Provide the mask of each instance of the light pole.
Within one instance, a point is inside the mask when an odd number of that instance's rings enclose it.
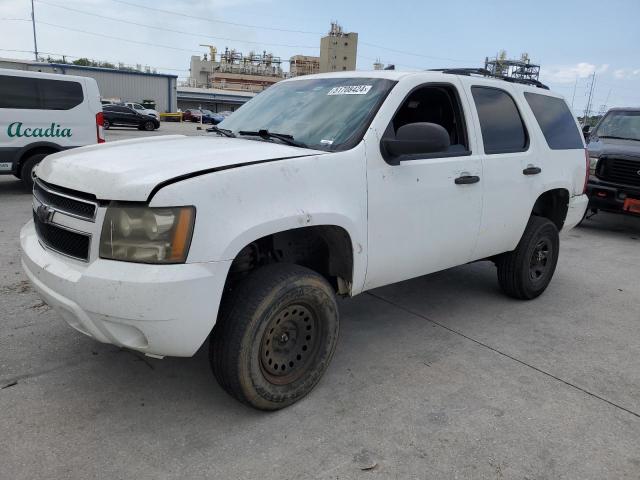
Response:
[[[38,61],[38,52],[36,34],[35,18],[34,7],[34,2],[35,1],[31,0],[31,14],[33,30],[34,46],[34,48],[35,60]]]

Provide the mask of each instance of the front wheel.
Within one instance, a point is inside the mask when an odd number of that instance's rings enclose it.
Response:
[[[323,277],[311,270],[297,265],[275,264],[258,269],[252,273],[222,302],[220,318],[213,331],[209,355],[214,374],[221,386],[231,395],[240,401],[260,410],[277,410],[296,402],[312,390],[324,373],[334,353],[339,331],[339,317],[334,291]]]
[[[143,124],[143,129],[146,131],[151,131],[155,130],[155,126],[154,122],[150,121],[148,121]]]
[[[21,167],[21,172],[20,177],[26,190],[31,191],[33,188],[34,181],[33,176],[35,166],[41,162],[48,154],[34,154],[26,159],[23,163]]]
[[[533,299],[542,294],[549,284],[555,271],[559,254],[559,237],[557,227],[549,220],[542,217],[532,216],[519,243],[515,250],[501,255],[496,260],[499,284],[502,290],[509,296],[520,299]]]
[[[103,129],[107,130],[109,129],[111,125],[109,120],[105,119],[103,121]]]

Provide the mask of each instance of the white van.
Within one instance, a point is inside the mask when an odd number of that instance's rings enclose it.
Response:
[[[92,78],[16,70],[0,69],[0,174],[12,174],[22,179],[26,187],[32,188],[32,169],[47,155],[71,148],[104,142],[102,108],[97,82]]]

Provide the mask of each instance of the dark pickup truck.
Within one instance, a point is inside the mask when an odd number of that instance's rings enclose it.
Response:
[[[587,190],[589,198],[589,204],[587,212],[594,214],[599,210],[611,212],[626,213],[634,215],[640,215],[640,108],[615,108],[608,111],[591,132],[586,126],[583,130],[590,159],[590,173]]]

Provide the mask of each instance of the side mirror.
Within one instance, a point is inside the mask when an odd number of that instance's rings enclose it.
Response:
[[[584,125],[582,129],[583,137],[584,135],[585,140],[588,140],[590,136],[590,131],[591,129],[590,125]]]
[[[445,152],[450,145],[450,140],[449,133],[440,125],[432,123],[422,122],[403,125],[399,128],[394,139],[383,139],[381,143],[384,150],[392,157],[398,157],[403,155],[426,154]]]

